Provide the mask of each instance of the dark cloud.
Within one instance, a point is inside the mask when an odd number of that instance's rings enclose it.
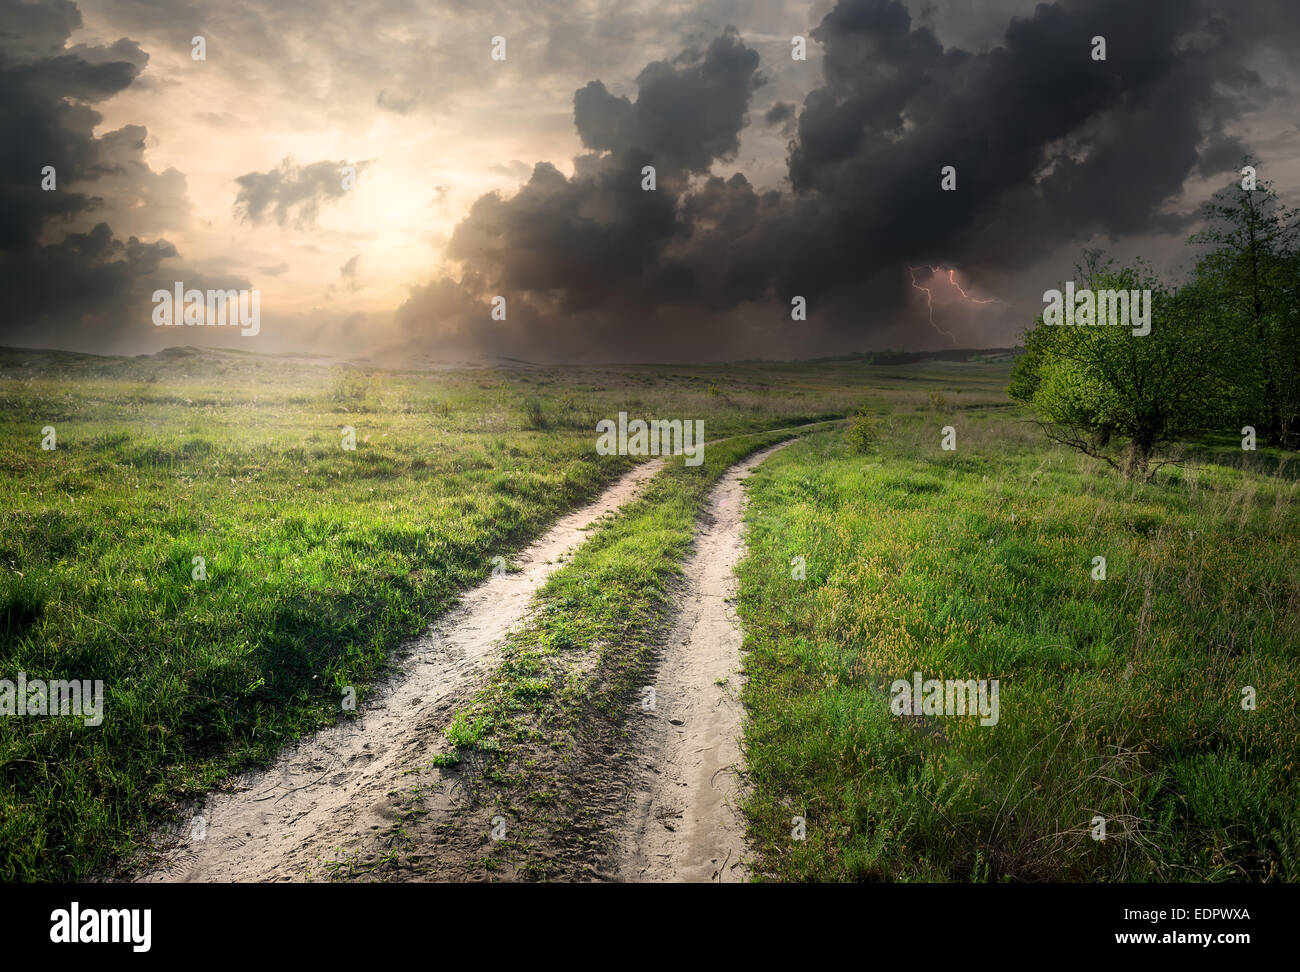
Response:
[[[6,254],[0,261],[0,291],[7,294],[6,316],[10,317],[5,339],[17,344],[74,347],[101,346],[117,332],[133,329],[144,333],[150,325],[148,296],[159,284],[155,277],[163,260],[178,255],[173,245],[164,240],[148,243],[132,237],[123,242],[102,222],[87,233],[71,233],[58,243]]]
[[[778,101],[772,105],[764,115],[764,121],[767,126],[779,128],[785,134],[793,134],[795,124],[797,117],[797,107],[794,103]]]
[[[104,47],[90,46],[82,44],[73,45],[65,50],[67,55],[90,64],[103,64],[119,62],[126,62],[143,71],[150,58],[134,40],[124,37],[119,39],[111,45]]]
[[[133,124],[105,133],[97,106],[140,81],[149,57],[131,37],[146,37],[162,64],[187,59],[190,34],[209,34],[209,73],[223,71],[264,112],[275,97],[300,97],[328,124],[373,116],[375,102],[418,127],[471,91],[499,93],[503,108],[485,121],[496,133],[549,99],[563,76],[582,153],[568,165],[516,163],[516,141],[481,166],[519,189],[479,197],[446,242],[457,271],[416,287],[395,316],[407,336],[456,353],[497,352],[549,358],[683,358],[818,354],[886,344],[946,343],[945,329],[976,345],[995,330],[1005,341],[1028,317],[1010,291],[1040,292],[1086,241],[1181,241],[1190,228],[1189,184],[1226,183],[1241,154],[1278,136],[1274,120],[1289,108],[1295,74],[1287,60],[1300,38],[1300,9],[1286,0],[1055,0],[934,1],[840,0],[814,25],[767,4],[745,11],[766,64],[736,30],[716,31],[740,6],[707,0],[668,22],[655,10],[598,9],[580,16],[559,0],[534,4],[509,31],[510,60],[491,62],[474,5],[452,3],[439,29],[406,28],[409,4],[393,0],[343,14],[340,28],[320,35],[318,5],[252,0],[205,6],[173,0],[84,0],[96,44],[68,44],[83,20],[71,0],[0,3],[0,275],[10,307],[5,339],[53,334],[109,334],[142,319],[139,302],[158,276],[194,281],[162,234],[192,219],[182,172],[154,172],[145,161],[146,130]],[[233,209],[251,224],[312,225],[323,206],[342,197],[342,161],[284,163],[239,177]],[[959,267],[968,281],[1000,282],[1008,301],[978,309],[935,291],[946,318],[930,328],[917,285],[945,284],[929,267]],[[810,37],[810,62],[790,63],[784,21]],[[195,104],[197,118],[227,127],[254,123]],[[693,38],[676,57],[661,57],[667,34]],[[58,192],[39,189],[43,165],[57,166]],[[790,321],[790,299],[808,299],[809,321]],[[939,169],[957,168],[958,191],[941,192]],[[458,204],[458,194],[436,185],[435,210]],[[1105,63],[1088,56],[1096,33],[1108,40]],[[491,320],[490,300],[507,297],[508,320]],[[337,285],[357,287],[357,265],[348,261]],[[753,103],[770,72],[774,102]],[[656,190],[641,190],[646,165],[655,166]],[[383,21],[392,30],[364,32],[350,25]],[[627,70],[629,50],[655,50]],[[556,135],[550,111],[535,126]]]
[[[192,212],[185,175],[172,167],[157,173],[144,160],[147,132],[143,126],[130,125],[104,134],[97,140],[102,168],[96,180],[96,191],[114,204],[113,223],[118,232],[142,234],[183,228],[189,224]]]
[[[358,179],[370,162],[322,161],[302,166],[286,157],[278,168],[265,173],[251,172],[235,178],[240,187],[234,203],[235,214],[241,218],[256,223],[272,218],[279,224],[312,225],[316,220],[322,203],[342,198],[347,191],[343,186],[345,166],[352,165]]]
[[[574,95],[575,126],[585,147],[620,154],[653,155],[655,163],[685,172],[705,172],[715,160],[728,158],[736,152],[752,92],[763,81],[757,70],[759,55],[740,42],[734,28],[730,28],[703,52],[688,49],[673,63],[661,61],[650,64],[637,76],[637,101],[611,95],[600,81],[592,81]]]
[[[637,319],[646,316],[648,301],[666,305],[691,297],[698,287],[693,269],[672,257],[673,246],[683,243],[691,227],[678,215],[679,202],[688,195],[688,176],[706,171],[714,161],[735,153],[753,90],[761,83],[757,56],[731,28],[701,51],[688,51],[671,64],[657,61],[639,74],[636,100],[611,95],[601,82],[592,82],[574,94],[575,124],[585,146],[597,151],[576,158],[574,175],[568,178],[549,163],[537,163],[528,182],[509,200],[493,193],[480,198],[453,234],[447,252],[471,268],[459,282],[447,277],[417,290],[398,313],[399,325],[420,332],[437,327],[442,341],[451,330],[456,340],[506,340],[517,351],[538,355],[571,354],[620,345],[618,309],[630,308]],[[508,321],[484,328],[491,297],[507,296]],[[654,166],[656,189],[642,189],[645,165]]]
[[[72,31],[82,26],[82,18],[79,8],[72,0],[51,0],[44,3],[17,2],[0,6],[0,46],[6,55],[24,60],[51,56],[60,52]]]
[[[748,352],[799,354],[878,343],[881,336],[919,341],[945,341],[940,326],[915,333],[922,298],[909,265],[955,267],[974,274],[1018,273],[1080,240],[1185,232],[1190,218],[1173,208],[1190,177],[1228,170],[1245,145],[1223,129],[1245,96],[1262,97],[1259,78],[1241,63],[1270,31],[1294,35],[1297,14],[1274,4],[1252,5],[1247,22],[1219,4],[1174,0],[1061,0],[1008,20],[1000,43],[977,53],[942,45],[928,21],[915,21],[900,0],[841,0],[810,34],[822,46],[822,79],[798,108],[779,102],[764,115],[765,124],[791,126],[787,190],[761,192],[740,173],[726,179],[706,175],[715,163],[735,156],[752,94],[761,82],[757,56],[730,27],[705,50],[650,64],[638,75],[636,98],[615,96],[598,80],[576,91],[575,126],[589,154],[577,158],[572,178],[541,162],[516,196],[482,196],[456,229],[448,252],[470,271],[460,283],[447,278],[414,294],[401,313],[407,323],[436,322],[468,336],[494,293],[508,297],[510,322],[476,331],[495,348],[565,357],[691,357]],[[811,319],[797,328],[788,316],[795,295],[808,299]],[[640,191],[641,165],[658,167],[658,191]],[[956,167],[958,191],[941,191],[940,170]],[[962,304],[952,319],[976,327],[973,305]],[[1106,37],[1107,60],[1091,59],[1093,36]],[[1019,314],[1001,303],[980,314]]]
[[[103,118],[89,106],[128,87],[141,70],[133,60],[88,59],[62,51],[68,33],[80,26],[80,11],[71,3],[56,2],[47,4],[13,3],[0,7],[0,88],[6,93],[0,101],[0,141],[6,146],[0,156],[0,208],[6,216],[0,223],[0,250],[7,251],[33,246],[48,219],[70,217],[102,205],[100,198],[68,188],[109,172],[115,164],[103,156],[103,142],[93,137],[93,129]],[[58,189],[42,190],[42,168],[54,165]]]
[[[905,9],[894,0],[843,0],[811,35],[824,45],[825,83],[805,99],[789,164],[793,187],[834,201],[836,213],[826,228],[829,285],[861,268],[833,258],[855,238],[881,239],[896,262],[926,260],[1015,268],[1037,258],[1048,247],[1097,232],[1130,233],[1149,229],[1159,208],[1179,191],[1197,159],[1215,76],[1213,57],[1189,44],[1203,12],[1185,0],[1159,0],[1135,6],[1122,0],[1038,6],[1029,18],[1011,20],[1002,46],[980,55],[943,48],[928,27],[912,25]],[[939,192],[939,172],[945,164],[957,168],[958,191]],[[1091,60],[1091,37],[1107,37],[1107,61]]]
[[[717,39],[704,52],[687,54],[675,65],[655,63],[639,74],[637,99],[615,98],[597,81],[578,91],[574,98],[576,126],[586,146],[606,152],[578,157],[572,179],[548,163],[537,164],[528,183],[508,201],[494,194],[480,198],[452,236],[449,254],[485,271],[493,287],[513,293],[532,292],[543,303],[548,293],[559,296],[559,308],[567,313],[620,302],[620,294],[673,291],[678,270],[664,259],[668,246],[686,230],[676,211],[688,174],[707,170],[712,161],[735,151],[757,74],[758,57],[730,31]],[[654,166],[656,189],[643,191],[644,167]]]
[[[135,42],[123,38],[108,46],[66,45],[70,33],[82,25],[78,7],[63,0],[42,3],[11,2],[0,7],[0,167],[0,291],[5,294],[6,343],[105,347],[124,329],[147,327],[151,277],[165,260],[178,256],[175,247],[163,238],[150,243],[134,235],[119,237],[104,216],[125,224],[128,232],[182,225],[188,217],[184,176],[172,170],[155,174],[143,161],[145,129],[133,125],[96,137],[94,131],[103,118],[92,106],[131,86],[148,60]],[[53,192],[42,188],[42,169],[52,165],[57,185]]]

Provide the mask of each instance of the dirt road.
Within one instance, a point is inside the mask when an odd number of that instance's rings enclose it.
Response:
[[[291,881],[328,879],[325,862],[336,861],[396,820],[394,795],[403,788],[410,772],[431,760],[453,711],[477,688],[498,657],[496,648],[509,630],[523,620],[537,588],[585,539],[584,529],[632,500],[664,463],[660,459],[637,466],[586,507],[566,516],[515,560],[519,570],[488,578],[411,647],[398,672],[376,692],[359,718],[321,732],[284,751],[272,767],[240,777],[229,791],[212,793],[156,842],[161,859],[135,878],[141,881]]]
[[[733,569],[743,554],[744,480],[756,466],[789,441],[754,454],[727,471],[713,492],[692,555],[684,566],[685,580],[681,612],[666,643],[655,680],[655,711],[644,714],[636,736],[640,777],[635,805],[629,810],[615,860],[617,877],[631,881],[740,881],[746,879],[744,827],[737,808],[740,791],[742,758],[739,743],[743,710],[739,700],[742,633],[733,603],[738,585]]]

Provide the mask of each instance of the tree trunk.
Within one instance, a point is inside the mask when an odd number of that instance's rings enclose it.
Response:
[[[1147,478],[1152,447],[1143,437],[1134,437],[1131,441],[1127,452],[1123,460],[1122,471],[1127,478]]]

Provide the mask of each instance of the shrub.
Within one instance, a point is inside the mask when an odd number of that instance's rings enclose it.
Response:
[[[531,430],[545,430],[549,425],[540,399],[531,396],[524,403],[524,428]]]
[[[371,381],[368,375],[358,369],[347,367],[339,367],[332,370],[332,382],[329,395],[334,402],[344,404],[352,404],[364,402],[370,392]]]
[[[878,430],[874,419],[864,407],[851,417],[846,433],[847,439],[852,449],[859,453],[867,453],[871,451],[878,439]]]

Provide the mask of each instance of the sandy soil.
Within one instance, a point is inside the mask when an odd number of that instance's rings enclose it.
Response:
[[[520,570],[487,579],[407,650],[397,673],[374,693],[372,702],[358,718],[319,733],[286,750],[271,768],[245,775],[188,810],[172,830],[158,835],[143,870],[134,879],[142,881],[284,881],[329,879],[323,863],[347,858],[349,850],[368,842],[397,822],[401,794],[412,774],[443,749],[441,733],[456,708],[471,695],[498,658],[497,645],[524,618],[537,587],[584,541],[584,530],[636,497],[664,460],[641,464],[605,491],[596,502],[565,517],[515,560]],[[204,837],[196,840],[193,819],[203,820]]]
[[[747,877],[744,823],[738,812],[743,763],[739,743],[743,710],[740,701],[742,632],[733,604],[738,585],[733,570],[744,551],[743,515],[747,497],[742,483],[751,470],[788,441],[756,453],[727,471],[711,497],[692,555],[684,566],[685,580],[681,612],[664,647],[654,684],[657,696],[654,712],[643,712],[636,745],[639,778],[615,854],[617,878],[629,881],[742,881]]]

